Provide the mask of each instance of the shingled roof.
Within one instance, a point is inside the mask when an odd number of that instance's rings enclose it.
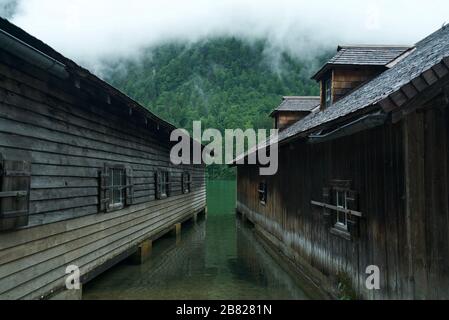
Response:
[[[319,106],[320,102],[320,96],[284,96],[281,104],[272,112],[270,116],[274,116],[278,112],[283,112],[281,111],[290,112],[311,112]]]
[[[337,122],[346,122],[360,115],[379,111],[388,112],[399,109],[421,92],[434,84],[444,77],[447,79],[449,72],[449,27],[442,28],[416,44],[415,48],[405,55],[388,69],[375,78],[341,99],[325,110],[311,114],[279,133],[278,142],[283,144],[293,139],[300,138]],[[263,148],[268,144],[264,142],[258,148]],[[246,156],[241,154],[235,161]],[[255,147],[246,154],[256,151]]]
[[[147,118],[152,120],[159,124],[164,128],[170,131],[176,129],[174,125],[167,121],[155,115],[146,108],[116,88],[107,83],[73,61],[58,52],[40,40],[29,34],[17,26],[11,23],[6,19],[0,17],[0,30],[14,37],[20,41],[48,56],[58,62],[62,63],[70,74],[74,74],[91,82],[103,90],[126,106],[137,111]]]
[[[369,46],[366,45],[362,46],[339,46],[337,54],[326,63],[312,78],[318,80],[321,76],[321,75],[331,68],[337,66],[374,66],[383,67],[398,57],[411,48],[408,46]]]
[[[424,85],[430,85],[449,72],[449,27],[444,27],[416,44],[415,49],[389,69],[350,94],[344,97],[328,108],[318,113],[311,114],[282,132],[279,137],[281,141],[295,136],[301,133],[315,128],[361,110],[377,104],[393,103],[399,106],[417,94],[419,90],[415,88],[414,91],[409,86],[420,87]],[[438,65],[442,68],[435,68],[438,72],[431,69]],[[425,84],[418,80],[423,76]]]

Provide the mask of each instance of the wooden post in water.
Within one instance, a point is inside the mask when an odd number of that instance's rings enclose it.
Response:
[[[175,236],[176,236],[176,244],[179,244],[181,241],[181,227],[182,229],[181,223],[178,223],[173,226],[172,235]]]
[[[141,264],[145,262],[151,255],[152,251],[152,240],[146,240],[140,244],[137,249],[135,253],[131,256],[131,260],[135,263],[137,264]]]

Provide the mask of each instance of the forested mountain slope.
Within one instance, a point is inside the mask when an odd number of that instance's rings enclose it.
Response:
[[[153,112],[179,127],[191,129],[193,120],[201,120],[203,128],[216,128],[222,131],[228,128],[271,128],[272,120],[267,116],[280,102],[283,95],[317,95],[320,87],[309,78],[315,69],[325,61],[325,56],[304,60],[292,57],[285,53],[280,53],[271,48],[266,41],[259,40],[251,42],[235,38],[214,38],[191,44],[169,43],[145,50],[138,59],[133,59],[110,62],[103,76],[109,82],[147,107]]]

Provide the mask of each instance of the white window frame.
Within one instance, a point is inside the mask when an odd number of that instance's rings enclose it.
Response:
[[[110,178],[109,180],[110,184],[110,209],[116,209],[121,208],[125,206],[125,200],[126,176],[126,172],[124,167],[110,167],[109,170],[110,170],[109,174]],[[118,197],[116,197],[116,193],[118,190]]]
[[[337,190],[339,189],[335,190],[335,194],[337,211],[337,220],[335,225],[336,227],[345,231],[348,231],[348,217],[347,208],[348,210],[347,201],[347,195],[348,197],[347,191],[343,190]],[[340,197],[343,196],[343,203],[340,203]],[[340,222],[343,220],[345,222]]]
[[[167,188],[168,186],[168,171],[161,171],[161,181],[160,185],[161,191],[161,197],[163,198],[167,198],[168,196]]]

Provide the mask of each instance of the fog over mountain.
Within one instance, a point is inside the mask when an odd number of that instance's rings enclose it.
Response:
[[[224,0],[220,1],[200,0],[129,0],[125,1],[111,0],[0,0],[0,14],[70,57],[83,64],[96,65],[102,60],[118,57],[136,57],[142,48],[155,46],[163,43],[175,41],[193,42],[210,37],[223,36],[234,36],[249,40],[268,39],[271,49],[269,55],[281,51],[305,58],[316,55],[317,50],[341,43],[365,43],[410,44],[439,28],[445,21],[449,21],[449,2],[445,0],[430,0],[426,1],[410,0],[371,0],[367,1],[353,0],[328,1],[282,0]]]

